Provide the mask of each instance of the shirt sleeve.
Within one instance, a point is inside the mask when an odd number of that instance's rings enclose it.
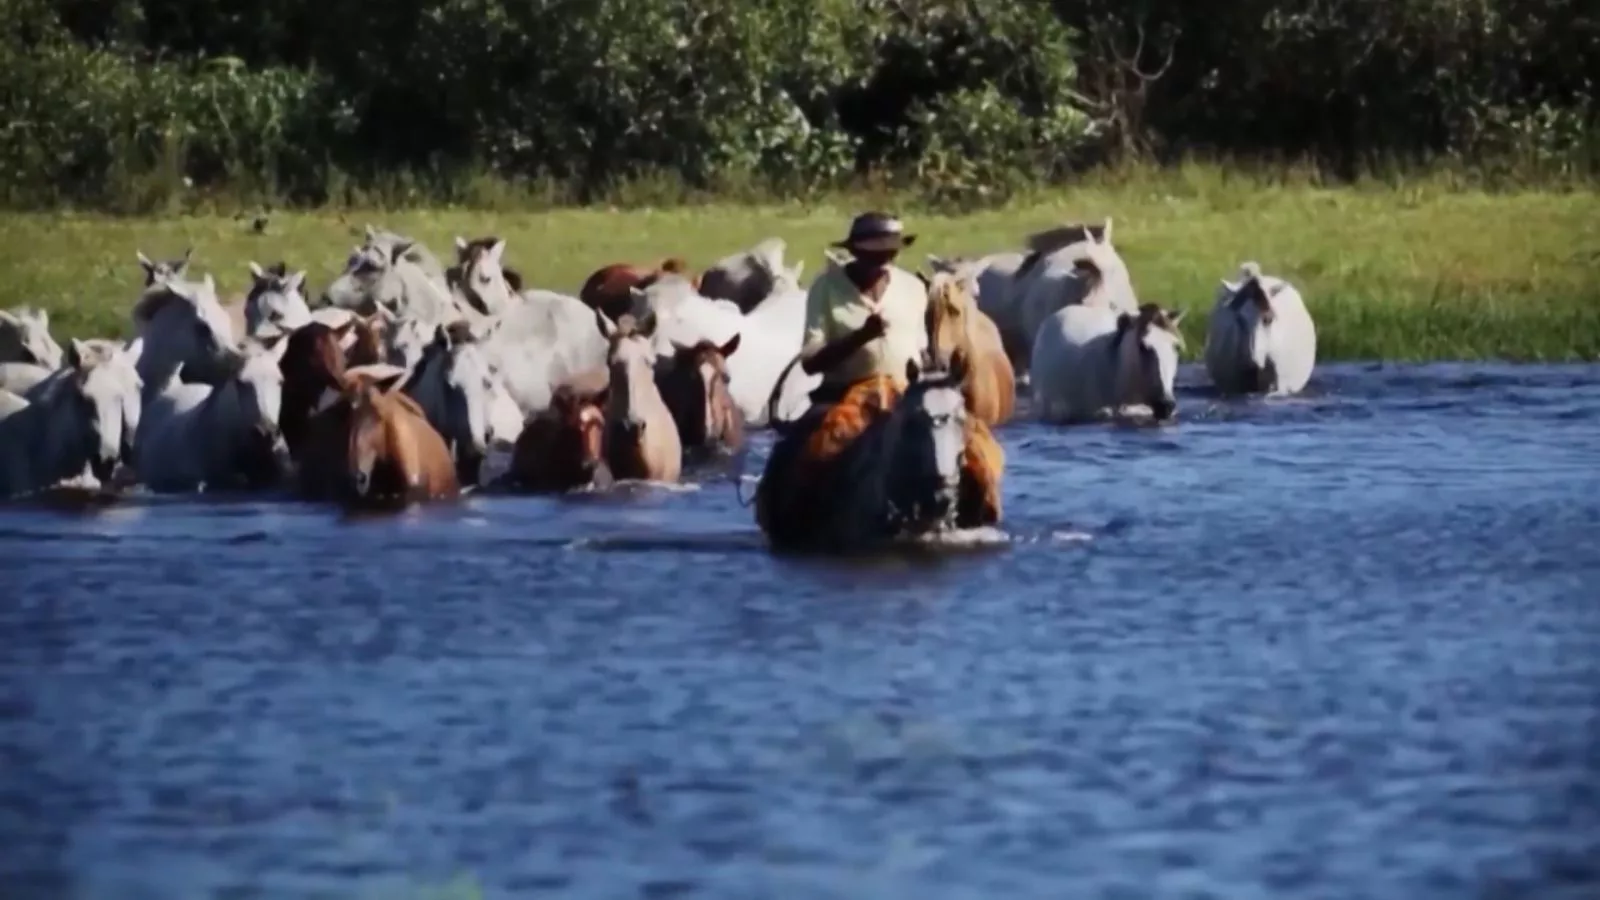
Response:
[[[802,354],[809,355],[815,352],[828,342],[831,302],[830,279],[825,275],[814,280],[807,293],[807,302]]]

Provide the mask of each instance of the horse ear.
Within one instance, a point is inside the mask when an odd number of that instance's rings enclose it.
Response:
[[[286,283],[287,289],[295,293],[302,293],[307,275],[306,270],[299,270],[288,276]]]
[[[968,369],[968,362],[966,353],[959,349],[952,351],[947,369],[947,375],[950,381],[958,383],[965,381]]]
[[[390,252],[390,265],[397,264],[406,253],[411,250],[415,242],[410,240],[402,240],[395,243]]]
[[[719,352],[725,359],[732,356],[738,350],[741,340],[741,333],[735,333],[726,343],[719,348]]]
[[[266,279],[266,274],[260,266],[254,261],[248,262],[248,268],[251,275],[252,279],[258,282],[262,281]]]
[[[488,251],[491,258],[498,264],[502,258],[506,247],[505,239],[495,238]]]
[[[608,319],[603,311],[598,307],[594,307],[594,314],[597,328],[602,336],[609,340],[616,330],[616,326]]]
[[[915,358],[911,358],[907,360],[906,369],[906,376],[908,384],[913,384],[917,382],[920,374],[920,368]]]
[[[367,223],[364,227],[364,234],[365,238],[369,243],[375,240],[377,236],[377,232],[373,225]]]
[[[465,253],[467,250],[469,245],[466,239],[458,235],[454,239],[454,245],[458,253]]]
[[[1239,283],[1233,282],[1227,279],[1220,279],[1221,286],[1230,294],[1236,294],[1242,285]]]
[[[64,355],[66,366],[75,369],[81,368],[89,357],[88,348],[80,339],[72,338]]]
[[[125,345],[123,349],[123,353],[130,365],[137,367],[142,355],[144,348],[144,340],[142,335],[136,337]]]
[[[192,254],[194,247],[191,245],[186,247],[180,259],[180,263],[185,266],[189,263],[192,257]]]
[[[922,283],[925,290],[931,290],[933,286],[933,278],[919,269],[915,273],[918,278]]]
[[[790,270],[790,278],[798,284],[806,263],[802,260],[796,263]]]
[[[1165,313],[1169,324],[1174,330],[1178,327],[1186,314],[1186,310],[1170,310]]]
[[[1101,235],[1097,243],[1104,244],[1110,244],[1113,232],[1113,222],[1112,218],[1108,216],[1104,221]]]
[[[137,259],[141,267],[148,273],[153,274],[156,268],[156,264],[141,251],[136,250]]]

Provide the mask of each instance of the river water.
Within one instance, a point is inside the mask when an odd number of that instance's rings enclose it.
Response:
[[[769,557],[727,479],[693,489],[554,499],[481,497],[453,506],[364,521],[290,503],[137,499],[96,513],[38,509],[0,511],[0,895],[6,898],[399,897],[1303,898],[1594,897],[1600,873],[1600,367],[1326,366],[1301,399],[1220,403],[1186,387],[1177,424],[1155,427],[1008,425],[1003,542],[854,564]]]

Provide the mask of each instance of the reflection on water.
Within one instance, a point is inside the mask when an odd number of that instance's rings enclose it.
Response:
[[[1581,897],[1600,884],[1600,548],[1600,372],[1594,368],[1372,367],[1329,367],[1301,399],[1223,403],[1189,389],[1175,427],[1002,428],[1009,461],[1003,542],[850,564],[767,555],[728,476],[692,489],[550,499],[475,497],[457,505],[356,521],[300,504],[142,497],[96,513],[29,508],[0,514],[0,897],[414,897],[463,877],[485,896],[964,897]]]

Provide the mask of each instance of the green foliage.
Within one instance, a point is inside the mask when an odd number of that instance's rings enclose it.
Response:
[[[623,183],[673,180],[694,193],[758,184],[791,196],[885,172],[937,202],[998,204],[1030,184],[1062,181],[1089,165],[1129,153],[1309,158],[1346,177],[1378,165],[1446,159],[1500,180],[1535,174],[1585,179],[1600,169],[1595,79],[1600,78],[1600,20],[1583,0],[1253,0],[1201,5],[1170,0],[573,0],[0,0],[0,201],[9,206],[79,205],[130,210],[188,206],[210,194],[281,203],[357,202],[377,190],[393,199],[473,201],[484,182],[555,185],[568,199],[594,200]]]

